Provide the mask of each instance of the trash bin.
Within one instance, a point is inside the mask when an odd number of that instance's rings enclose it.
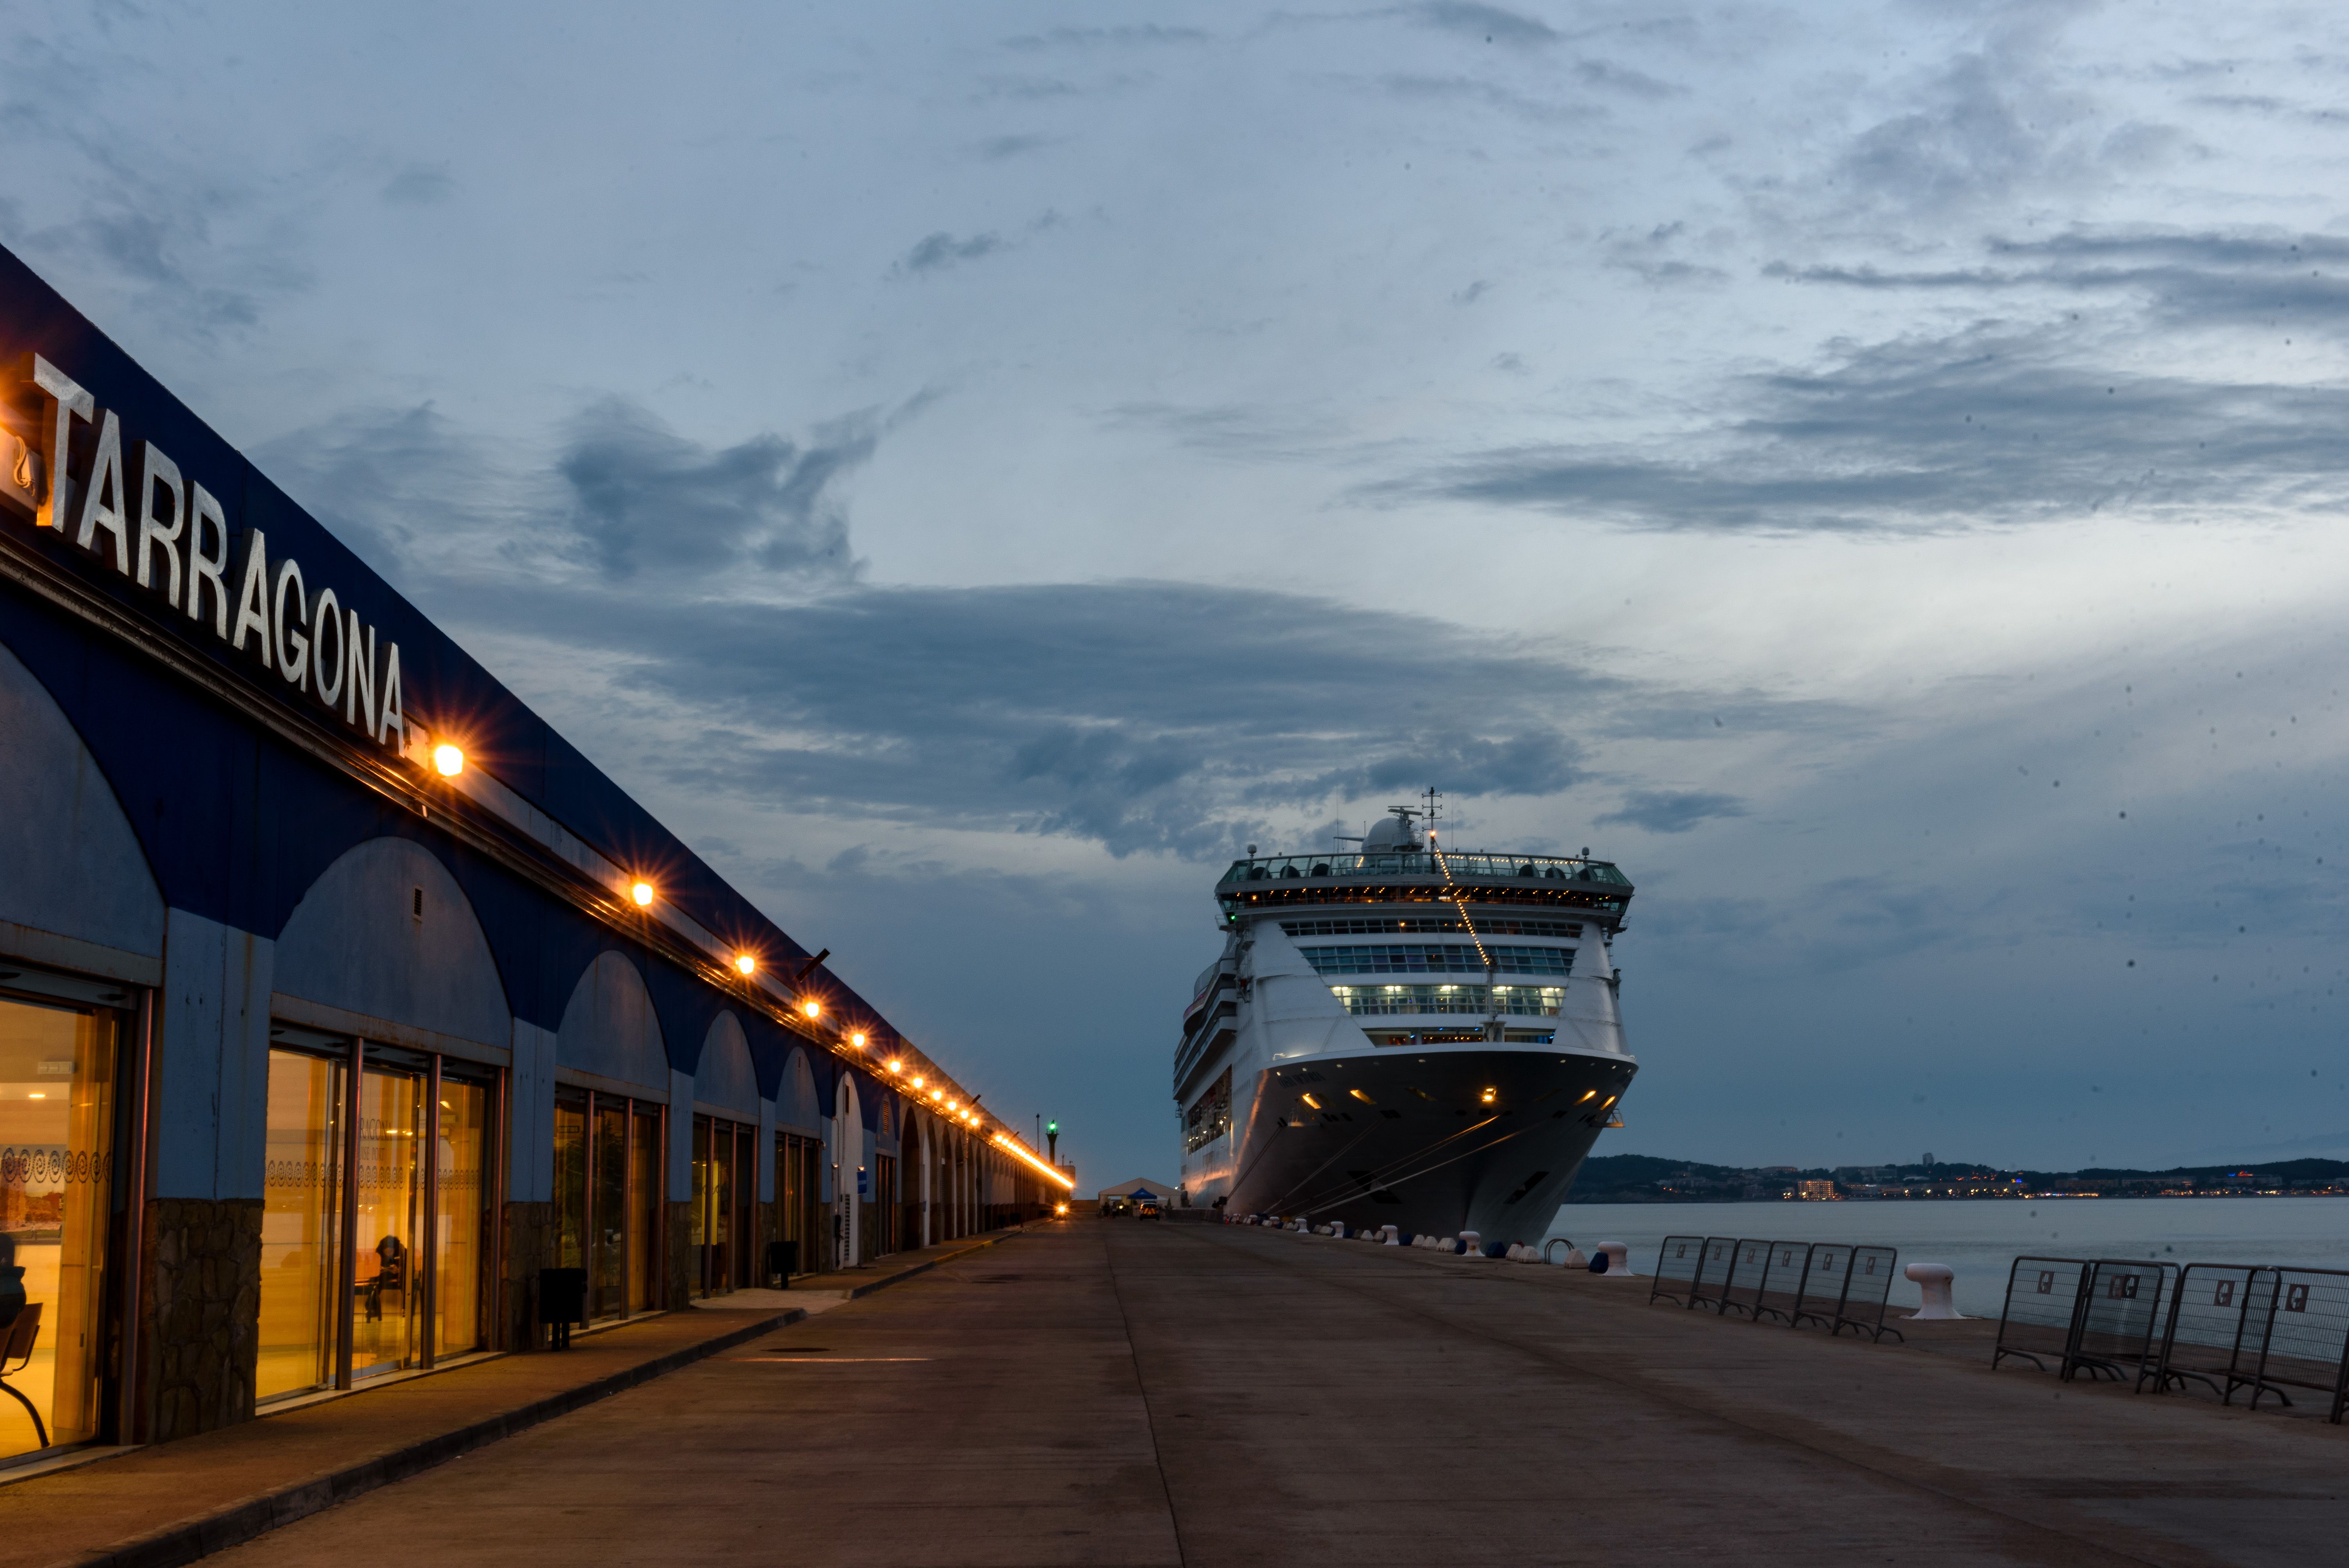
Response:
[[[543,1268],[539,1273],[538,1321],[550,1329],[550,1349],[566,1349],[570,1341],[570,1329],[574,1324],[585,1326],[587,1272],[583,1268]]]
[[[790,1275],[797,1271],[798,1243],[796,1240],[769,1242],[766,1253],[766,1274],[776,1288],[787,1289]]]

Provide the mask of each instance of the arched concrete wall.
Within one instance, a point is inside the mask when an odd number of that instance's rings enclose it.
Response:
[[[821,1131],[825,1112],[805,1050],[795,1047],[790,1051],[781,1072],[775,1104],[775,1117],[779,1125],[804,1133]]]
[[[512,1040],[512,1016],[492,954],[470,903],[437,856],[405,838],[378,838],[362,842],[337,858],[306,891],[277,936],[274,984],[279,993],[369,1017],[503,1049]],[[415,914],[414,890],[422,889],[422,915]]]
[[[696,1102],[713,1107],[741,1120],[758,1122],[761,1119],[761,1102],[754,1067],[742,1027],[732,1011],[722,1011],[713,1022],[705,1037],[694,1086]]]
[[[670,1091],[669,1067],[663,1038],[649,994],[636,965],[623,954],[608,951],[599,954],[575,984],[557,1032],[557,1065],[646,1089],[647,1098],[666,1099]]]
[[[166,908],[150,864],[115,790],[52,696],[7,648],[0,647],[0,922],[155,958],[162,954]],[[27,949],[23,956],[37,959],[53,955]],[[186,831],[206,830],[200,824],[186,824]]]

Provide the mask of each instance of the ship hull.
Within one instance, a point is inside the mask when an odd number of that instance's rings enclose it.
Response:
[[[1581,1164],[1637,1068],[1622,1055],[1495,1048],[1417,1052],[1405,1048],[1315,1057],[1310,1062],[1268,1068],[1256,1074],[1249,1113],[1235,1119],[1247,1131],[1232,1154],[1230,1184],[1222,1195],[1227,1214],[1275,1214],[1358,1227],[1394,1224],[1405,1234],[1476,1232],[1484,1242],[1539,1242]]]

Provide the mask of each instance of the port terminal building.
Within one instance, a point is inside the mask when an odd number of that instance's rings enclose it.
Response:
[[[974,1083],[915,1043],[772,922],[15,256],[0,251],[0,1465],[80,1444],[161,1442],[248,1419],[275,1405],[546,1342],[547,1290],[585,1291],[575,1313],[592,1322],[668,1310],[794,1273],[829,1271],[1038,1215],[1071,1184],[973,1100]]]

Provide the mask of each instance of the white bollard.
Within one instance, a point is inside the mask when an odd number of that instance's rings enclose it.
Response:
[[[1383,1244],[1393,1246],[1402,1245],[1398,1226],[1390,1224],[1382,1227]]]
[[[1596,1244],[1595,1251],[1608,1257],[1608,1277],[1631,1277],[1627,1246],[1619,1242],[1603,1241]]]
[[[1570,1246],[1561,1263],[1561,1266],[1572,1270],[1588,1271],[1589,1258],[1578,1248]]]
[[[1464,1231],[1459,1233],[1463,1255],[1472,1257],[1481,1256],[1481,1239],[1478,1233],[1471,1231]]]
[[[1906,1265],[1903,1271],[1905,1277],[1920,1285],[1923,1305],[1920,1311],[1910,1315],[1909,1320],[1962,1320],[1962,1315],[1954,1309],[1952,1292],[1954,1271],[1946,1264],[1931,1263],[1915,1263]]]

